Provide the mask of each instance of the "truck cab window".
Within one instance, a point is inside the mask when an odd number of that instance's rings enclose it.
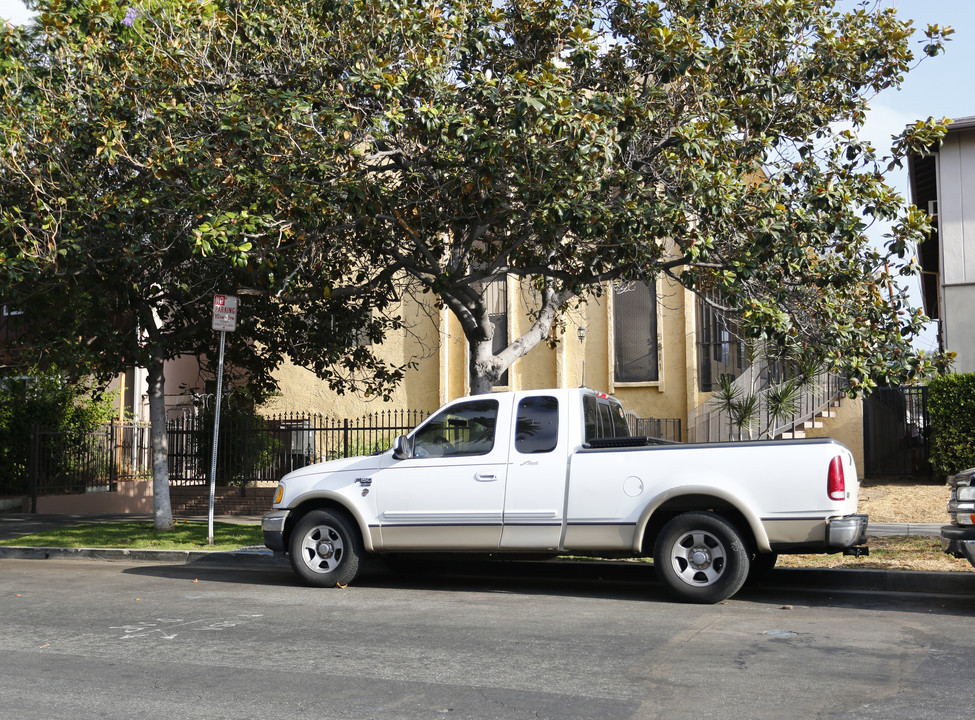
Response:
[[[625,412],[621,404],[617,402],[611,402],[610,404],[613,427],[614,427],[614,436],[619,437],[630,437],[629,425],[626,419]]]
[[[598,404],[599,409],[600,431],[600,437],[615,437],[614,427],[611,410],[608,403],[602,402]]]
[[[416,458],[429,457],[481,455],[489,453],[494,446],[498,404],[496,400],[479,400],[452,406],[439,413],[421,427],[413,437],[413,453]]]
[[[559,407],[557,399],[553,397],[539,396],[526,398],[519,401],[515,434],[515,447],[517,452],[525,454],[552,452],[558,444],[559,417]]]
[[[622,407],[618,402],[607,397],[601,397],[594,395],[586,395],[583,399],[583,405],[585,428],[585,443],[597,438],[630,437],[629,427]]]
[[[599,430],[599,421],[597,403],[596,398],[590,394],[583,397],[583,404],[585,431],[585,442],[589,442],[592,438],[600,437]]]

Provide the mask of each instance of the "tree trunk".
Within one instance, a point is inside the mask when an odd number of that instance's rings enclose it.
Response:
[[[173,520],[169,489],[168,468],[168,440],[166,422],[166,409],[165,405],[163,360],[159,357],[152,360],[147,370],[153,478],[153,503],[154,527],[159,531],[173,528]]]
[[[487,339],[480,339],[468,338],[469,354],[469,382],[471,395],[487,394],[491,392],[494,384],[507,367],[500,368],[500,372],[491,372],[498,363],[498,359],[492,352],[492,340],[489,336]]]
[[[560,308],[575,295],[570,291],[556,292],[548,290],[543,292],[541,306],[537,316],[529,329],[496,355],[493,351],[493,329],[483,304],[469,308],[456,301],[446,303],[453,309],[465,330],[469,352],[469,385],[471,395],[490,393],[494,384],[514,362],[524,356],[548,336]],[[463,311],[459,312],[455,307],[461,307]]]

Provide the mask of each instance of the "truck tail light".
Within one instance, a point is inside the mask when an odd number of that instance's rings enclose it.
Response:
[[[844,471],[841,456],[835,456],[831,461],[829,466],[827,482],[827,493],[830,499],[835,500],[844,500],[846,496]]]

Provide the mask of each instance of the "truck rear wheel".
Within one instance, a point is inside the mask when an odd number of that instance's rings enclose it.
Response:
[[[351,582],[358,573],[361,554],[361,541],[357,531],[343,515],[327,509],[312,510],[299,520],[291,535],[289,546],[291,564],[296,573],[309,585],[324,587],[344,586]]]
[[[670,595],[679,601],[699,603],[717,603],[735,594],[745,582],[749,568],[749,555],[741,536],[735,527],[721,516],[708,512],[686,512],[671,519],[661,530],[654,547],[654,565],[658,575]]]

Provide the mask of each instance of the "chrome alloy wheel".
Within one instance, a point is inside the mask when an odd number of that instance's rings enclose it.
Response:
[[[328,573],[334,571],[342,562],[345,552],[345,544],[342,536],[337,529],[329,525],[314,525],[305,532],[300,545],[300,555],[303,562],[311,571],[318,573]]]
[[[721,541],[712,533],[700,530],[692,530],[680,536],[672,546],[671,559],[675,573],[683,582],[693,586],[707,586],[716,582],[722,575],[725,569],[727,560],[727,552]]]

